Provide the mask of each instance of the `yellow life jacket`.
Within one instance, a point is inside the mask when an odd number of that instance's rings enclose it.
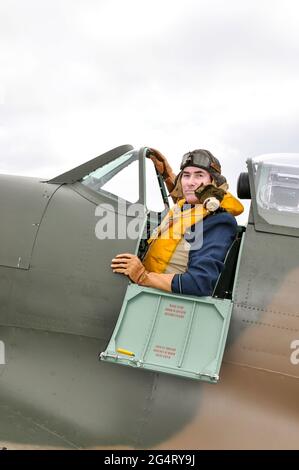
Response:
[[[150,272],[160,273],[164,272],[177,247],[178,244],[184,235],[187,229],[205,218],[210,212],[204,208],[202,204],[198,204],[192,207],[182,211],[182,206],[186,203],[186,199],[180,199],[167,214],[158,228],[153,233],[148,242],[150,246],[143,261],[146,270]],[[243,205],[230,193],[226,193],[221,203],[221,207],[234,216],[240,215],[244,209]]]

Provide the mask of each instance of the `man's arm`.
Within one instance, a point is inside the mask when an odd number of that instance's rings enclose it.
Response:
[[[208,217],[204,220],[203,233],[203,244],[201,248],[197,250],[190,250],[188,268],[185,274],[169,274],[149,272],[145,270],[145,268],[139,258],[135,255],[128,253],[118,254],[112,261],[111,265],[113,272],[126,275],[134,282],[145,287],[151,287],[175,293],[202,296],[211,296],[219,275],[223,269],[225,256],[235,237],[237,225],[234,217],[227,213],[220,213]]]
[[[135,283],[142,286],[147,287],[151,287],[171,292],[171,285],[174,274],[162,274],[151,272],[146,271],[145,268],[139,258],[135,255],[128,253],[124,253],[116,256],[112,261],[111,267],[115,273],[123,274],[127,276]]]
[[[236,236],[237,224],[233,216],[225,212],[206,217],[203,222],[203,244],[201,248],[197,250],[192,250],[192,245],[189,254],[188,270],[183,274],[176,274],[173,278],[171,286],[172,292],[176,293],[200,296],[208,296],[212,295],[217,280],[224,266],[224,260],[228,250]]]

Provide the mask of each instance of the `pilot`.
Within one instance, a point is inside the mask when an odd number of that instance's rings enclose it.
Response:
[[[228,185],[225,178],[221,173],[221,167],[219,161],[207,150],[200,149],[187,153],[183,156],[179,173],[176,177],[165,157],[155,149],[150,149],[150,157],[158,171],[163,177],[172,198],[175,204],[148,241],[149,247],[143,261],[133,254],[128,253],[118,254],[112,261],[111,265],[113,272],[127,275],[133,282],[142,286],[156,288],[178,294],[186,294],[198,296],[208,296],[212,295],[217,280],[224,266],[224,260],[228,250],[236,236],[237,228],[235,217],[243,212],[243,206],[233,195],[228,192]]]

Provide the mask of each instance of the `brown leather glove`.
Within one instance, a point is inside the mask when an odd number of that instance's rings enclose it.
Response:
[[[171,292],[171,285],[174,274],[165,274],[151,273],[146,271],[145,268],[140,260],[137,256],[127,253],[122,254],[118,254],[112,261],[111,265],[113,272],[123,274],[128,276],[134,283],[147,287],[151,287]]]
[[[195,191],[195,194],[199,202],[199,203],[203,204],[204,203],[206,199],[214,197],[215,198],[219,201],[221,202],[223,199],[226,193],[223,189],[217,187],[212,184],[207,184],[209,185],[202,185],[198,187]]]
[[[139,258],[135,255],[128,253],[124,253],[122,254],[118,254],[112,261],[111,267],[113,272],[117,273],[124,274],[130,278],[133,282],[138,284],[143,277],[144,277],[146,272],[145,268]]]
[[[151,159],[155,166],[158,172],[163,178],[166,184],[168,191],[171,192],[174,188],[174,183],[176,175],[174,173],[166,158],[162,153],[157,150],[153,148],[149,148],[146,156]]]

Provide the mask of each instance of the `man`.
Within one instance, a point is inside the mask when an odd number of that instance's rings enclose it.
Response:
[[[221,173],[221,167],[219,162],[209,151],[200,149],[183,155],[180,172],[175,179],[172,169],[163,155],[154,149],[150,149],[150,157],[165,181],[171,196],[176,203],[167,215],[148,242],[149,248],[142,263],[137,256],[127,253],[117,255],[112,261],[113,272],[127,275],[133,282],[146,287],[152,287],[175,293],[203,296],[212,295],[218,277],[224,266],[223,262],[227,252],[236,236],[237,224],[234,216],[238,215],[243,212],[243,205],[227,191],[228,187],[226,180]],[[202,234],[202,242],[199,247],[198,241],[201,238],[197,234]]]

